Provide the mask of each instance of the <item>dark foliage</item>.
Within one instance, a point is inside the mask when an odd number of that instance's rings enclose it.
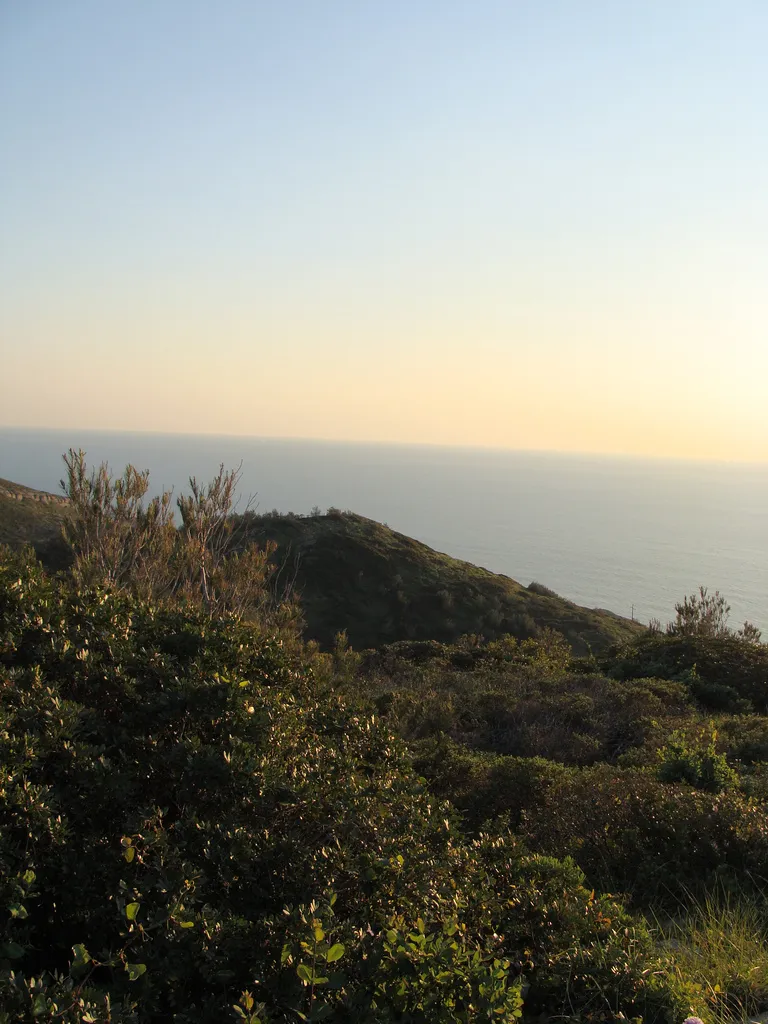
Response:
[[[602,765],[563,777],[543,792],[539,806],[527,813],[522,832],[533,847],[574,857],[595,887],[629,893],[637,903],[676,906],[718,884],[763,887],[768,881],[768,819],[764,805],[737,792],[710,794],[691,787],[664,783],[648,772]]]
[[[81,588],[48,579],[34,561],[5,552],[0,559],[0,907],[0,1020],[174,1021],[268,1020],[405,1021],[511,1020],[519,1011],[523,979],[531,1008],[548,1012],[585,1011],[597,1020],[620,1012],[660,1020],[678,998],[646,967],[653,947],[613,898],[593,895],[576,865],[530,854],[504,827],[471,843],[462,838],[450,806],[437,804],[413,771],[404,746],[377,719],[316,688],[310,666],[233,618],[212,619],[202,611],[160,609],[104,587]]]
[[[247,536],[261,544],[277,542],[276,560],[296,567],[296,580],[307,624],[307,635],[329,650],[336,632],[344,630],[355,649],[372,648],[399,641],[430,640],[452,643],[464,634],[480,634],[491,640],[510,634],[521,640],[534,637],[550,627],[560,631],[577,653],[602,650],[615,642],[630,639],[643,628],[617,616],[580,607],[539,586],[526,588],[512,579],[444,555],[381,524],[353,513],[330,509],[325,516],[246,515]]]
[[[146,479],[130,468],[116,481],[105,468],[88,478],[83,455],[71,453],[70,506],[24,493],[13,501],[4,529],[16,548],[32,526],[41,552],[65,519],[75,550],[71,568],[50,579],[32,555],[0,548],[0,1024],[24,1022],[296,1021],[434,1024],[518,1018],[602,1022],[634,1018],[673,1024],[703,999],[700,982],[681,977],[666,946],[651,938],[642,912],[678,911],[692,899],[733,892],[759,900],[768,886],[768,652],[754,629],[727,630],[725,600],[703,590],[678,608],[678,623],[664,634],[574,606],[535,582],[529,588],[451,559],[352,513],[231,517],[235,474],[225,474],[181,503],[182,528],[173,525],[168,495],[145,507]],[[301,640],[289,584],[298,573],[309,630],[330,652]],[[727,990],[711,990],[710,1006],[753,984],[742,970]],[[266,532],[283,546],[277,562],[270,561]]]
[[[768,713],[768,645],[747,642],[734,634],[724,636],[670,635],[649,632],[624,647],[609,652],[600,662],[609,675],[619,679],[653,677],[684,682],[697,702],[705,708],[740,713],[751,710]]]

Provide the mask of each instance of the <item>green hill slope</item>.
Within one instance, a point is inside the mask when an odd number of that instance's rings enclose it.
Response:
[[[0,543],[17,548],[29,543],[33,546],[42,562],[50,569],[63,568],[70,560],[68,548],[61,539],[61,527],[68,513],[68,501],[64,497],[37,490],[0,478]]]
[[[309,637],[329,648],[336,633],[346,630],[350,643],[358,650],[407,639],[431,639],[450,642],[467,633],[482,634],[487,640],[508,633],[524,639],[550,626],[566,635],[577,653],[600,652],[616,641],[629,639],[643,630],[641,626],[606,611],[583,608],[535,585],[528,589],[514,580],[440,553],[377,522],[349,512],[305,517],[275,514],[243,516],[244,541],[277,542],[278,585],[294,584],[300,594]],[[0,479],[0,542],[16,547],[31,543],[45,566],[53,570],[67,566],[70,555],[59,534],[69,510],[66,498]]]
[[[466,633],[482,634],[489,640],[508,632],[520,638],[536,635],[542,628],[551,627],[565,634],[577,652],[598,651],[643,631],[640,625],[606,611],[586,609],[535,586],[531,590],[510,578],[450,557],[370,519],[349,512],[305,517],[274,514],[246,516],[244,522],[247,539],[263,543],[271,538],[279,545],[275,556],[283,583],[296,580],[307,622],[307,634],[328,647],[337,632],[346,629],[351,645],[359,649],[407,639],[435,639],[449,642]]]

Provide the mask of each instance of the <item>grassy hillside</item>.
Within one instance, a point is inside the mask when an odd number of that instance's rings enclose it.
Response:
[[[351,646],[360,649],[406,639],[430,639],[450,642],[467,633],[481,634],[489,640],[508,633],[524,638],[537,635],[546,626],[564,633],[577,653],[600,650],[642,632],[642,626],[608,612],[580,607],[535,584],[526,588],[514,580],[442,554],[373,520],[351,513],[334,513],[305,517],[275,514],[246,516],[246,538],[262,543],[271,538],[279,544],[276,556],[284,582],[295,578],[307,622],[307,635],[328,647],[337,632],[346,629]]]
[[[465,634],[479,634],[490,640],[508,633],[520,638],[534,637],[548,626],[566,635],[576,653],[600,652],[616,642],[631,639],[643,630],[639,625],[606,611],[585,609],[535,584],[525,587],[512,579],[440,553],[386,526],[354,513],[333,513],[306,517],[276,514],[243,516],[243,542],[274,540],[279,545],[275,557],[280,569],[279,586],[295,582],[307,624],[306,635],[329,648],[338,632],[345,630],[354,648],[370,648],[401,640],[426,639],[450,642]],[[60,569],[68,563],[69,553],[59,534],[68,512],[67,499],[0,479],[0,542],[16,548],[30,542],[47,569]]]
[[[32,545],[43,562],[49,569],[58,569],[67,564],[70,556],[67,548],[61,539],[61,527],[68,513],[68,503],[65,497],[37,490],[0,478],[0,544],[7,544],[15,548],[28,544]]]

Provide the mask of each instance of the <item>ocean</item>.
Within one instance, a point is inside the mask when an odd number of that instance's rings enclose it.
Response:
[[[665,623],[674,616],[674,603],[703,585],[721,592],[731,605],[731,626],[752,620],[768,636],[768,466],[426,446],[356,444],[287,439],[0,428],[0,477],[54,492],[63,473],[62,453],[70,447],[85,449],[90,464],[107,460],[115,471],[129,463],[150,471],[153,490],[172,487],[179,494],[191,475],[207,482],[222,463],[228,468],[242,464],[241,509],[252,495],[258,510],[305,513],[334,506],[376,519],[443,552],[505,574],[525,584],[535,580],[580,604],[608,609],[646,623],[652,616]]]

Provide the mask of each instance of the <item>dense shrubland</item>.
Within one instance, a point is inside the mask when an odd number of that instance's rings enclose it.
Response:
[[[553,631],[524,641],[469,636],[454,645],[426,639],[355,652],[342,634],[327,654],[300,639],[297,601],[275,579],[259,548],[244,554],[224,491],[230,477],[195,491],[178,528],[166,497],[150,512],[142,476],[89,476],[72,452],[68,466],[82,495],[83,515],[71,525],[73,569],[51,578],[29,552],[0,552],[0,1021],[436,1021],[529,1020],[681,1022],[692,1011],[709,1021],[741,1018],[768,1006],[768,944],[764,897],[768,880],[768,717],[768,650],[753,633],[653,630],[600,657],[581,658]]]
[[[520,639],[537,638],[550,627],[558,630],[578,652],[602,651],[615,642],[630,639],[643,631],[641,625],[604,611],[582,608],[537,583],[525,587],[510,578],[444,555],[371,519],[330,508],[327,513],[304,516],[248,513],[239,520],[246,537],[260,543],[275,542],[277,563],[288,561],[295,566],[296,582],[301,595],[307,635],[329,650],[337,633],[344,630],[355,648],[366,649],[400,641],[432,639],[452,644],[465,634],[481,633],[490,640],[512,635]]]
[[[95,1020],[220,1020],[238,1000],[244,1013],[252,991],[262,1019],[394,1020],[513,1019],[525,983],[527,1006],[554,1012],[571,1005],[604,1017],[621,1008],[655,1018],[678,997],[643,972],[654,953],[647,931],[633,923],[614,897],[594,895],[576,864],[533,853],[504,824],[466,836],[451,806],[434,798],[413,768],[405,746],[376,715],[367,713],[315,682],[311,665],[232,617],[211,617],[201,610],[162,608],[109,588],[49,580],[31,559],[4,554],[0,574],[0,682],[3,706],[0,901],[4,907],[2,1003],[8,1019],[84,1019],[81,1000]]]

